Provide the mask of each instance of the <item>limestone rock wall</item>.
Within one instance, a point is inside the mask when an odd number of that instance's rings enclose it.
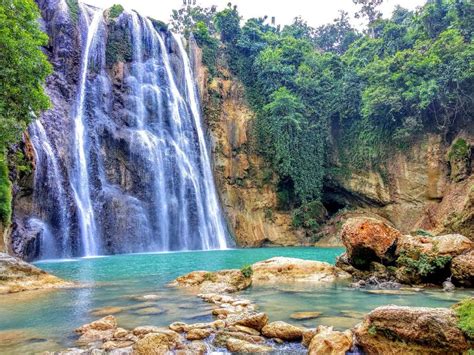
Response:
[[[252,125],[254,114],[246,102],[244,89],[242,83],[230,74],[221,57],[218,67],[219,73],[218,77],[210,79],[207,69],[202,64],[202,55],[201,51],[191,38],[189,46],[202,99],[205,118],[211,137],[215,176],[221,199],[225,211],[229,226],[239,246],[248,247],[256,247],[268,245],[281,246],[289,246],[307,244],[307,240],[302,232],[294,231],[291,225],[291,214],[278,211],[276,189],[271,171],[253,149]]]

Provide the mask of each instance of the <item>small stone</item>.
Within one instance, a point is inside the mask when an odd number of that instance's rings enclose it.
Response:
[[[120,313],[124,310],[123,307],[118,307],[112,306],[110,307],[106,307],[95,309],[91,311],[91,315],[96,316],[102,316],[111,315],[115,314]]]

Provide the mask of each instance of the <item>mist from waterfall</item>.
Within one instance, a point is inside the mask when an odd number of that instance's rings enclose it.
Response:
[[[132,12],[123,13],[115,25],[130,36],[122,41],[129,41],[131,48],[131,58],[124,63],[108,63],[107,50],[110,30],[101,10],[81,4],[81,14],[78,25],[81,30],[82,52],[76,100],[71,103],[70,118],[73,129],[67,146],[52,134],[48,135],[48,122],[39,120],[30,127],[38,172],[35,176],[35,190],[43,190],[36,203],[44,196],[57,196],[55,203],[58,208],[43,209],[30,219],[43,229],[40,246],[40,257],[92,256],[105,254],[160,251],[225,249],[232,245],[227,231],[213,177],[210,153],[202,120],[199,99],[189,59],[180,38],[155,28],[151,20]]]

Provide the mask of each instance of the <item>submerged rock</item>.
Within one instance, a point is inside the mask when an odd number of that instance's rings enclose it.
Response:
[[[442,308],[425,308],[390,306],[380,307],[369,313],[364,322],[354,329],[355,336],[358,344],[367,354],[391,354],[395,353],[412,354],[430,354],[461,353],[469,348],[468,343],[463,333],[457,326],[457,319],[453,310]]]
[[[0,252],[0,294],[11,293],[15,293],[23,291],[58,288],[73,287],[73,283],[65,281],[19,259]]]
[[[369,267],[370,262],[375,261],[391,262],[394,260],[397,241],[403,236],[400,232],[382,221],[372,218],[367,218],[360,217],[349,219],[344,225],[341,235],[343,243],[347,250],[347,255],[351,264],[357,268],[364,269]]]
[[[297,312],[290,315],[290,318],[297,320],[305,320],[318,318],[322,313],[323,312]]]

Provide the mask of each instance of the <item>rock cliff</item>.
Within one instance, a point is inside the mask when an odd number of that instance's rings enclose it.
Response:
[[[257,154],[254,148],[255,143],[252,134],[252,126],[254,118],[254,114],[245,99],[245,91],[242,83],[228,71],[224,58],[220,57],[218,65],[218,76],[211,78],[206,67],[202,63],[202,52],[191,38],[190,45],[191,54],[204,108],[206,122],[212,138],[215,176],[223,205],[226,211],[228,223],[234,234],[238,244],[244,247],[277,246],[308,245],[309,241],[302,232],[295,231],[291,226],[291,213],[279,211],[274,177],[271,170]]]

